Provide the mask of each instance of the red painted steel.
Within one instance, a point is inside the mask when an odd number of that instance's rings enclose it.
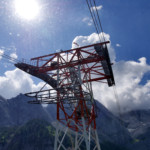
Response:
[[[105,74],[104,69],[101,63],[101,61],[107,60],[104,56],[100,56],[96,51],[94,47],[95,46],[100,46],[104,45],[104,48],[109,42],[108,40],[107,42],[99,43],[78,48],[65,51],[61,51],[61,52],[48,55],[46,55],[30,59],[37,65],[33,67],[37,74],[48,74],[52,76],[58,83],[58,87],[55,89],[57,92],[57,120],[64,124],[73,130],[77,131],[81,130],[71,122],[68,122],[69,119],[73,120],[76,124],[82,128],[83,128],[83,126],[81,122],[81,117],[85,117],[86,125],[87,131],[89,126],[93,126],[93,128],[96,128],[95,117],[96,119],[95,104],[93,99],[88,100],[88,92],[86,96],[83,86],[89,86],[90,82],[94,82],[104,80],[111,78],[113,77]],[[68,100],[65,99],[68,95]],[[70,108],[68,112],[68,107],[69,106]],[[66,104],[67,100],[68,104],[68,106]],[[70,96],[70,100],[69,102],[69,98]],[[73,100],[71,99],[73,96]]]

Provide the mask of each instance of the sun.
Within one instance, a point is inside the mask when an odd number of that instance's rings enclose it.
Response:
[[[37,1],[35,0],[14,0],[15,11],[16,15],[23,19],[30,20],[36,19],[38,16],[40,12],[40,7]]]

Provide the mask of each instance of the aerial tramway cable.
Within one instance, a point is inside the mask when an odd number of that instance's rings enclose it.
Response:
[[[96,1],[94,0],[86,0],[87,5],[93,21],[94,25],[100,41],[101,43],[101,38],[99,34],[102,33],[102,37],[104,42],[106,41],[105,38],[103,30],[102,25],[98,11],[96,4]],[[116,85],[113,86],[113,91],[115,99],[116,99],[116,103],[118,111],[118,115],[121,120],[121,110],[119,101],[118,94],[116,89]],[[105,45],[106,47],[108,46],[106,45]]]
[[[105,41],[104,33],[103,30],[100,18],[97,8],[95,0],[86,0],[86,1],[89,11],[91,15],[92,20],[94,24],[95,28],[99,38],[100,42],[102,42],[102,39],[101,38],[103,38],[103,41]],[[102,37],[99,37],[101,36],[99,34],[102,33]]]
[[[86,0],[89,10],[90,13],[95,27],[97,33],[100,41],[101,42],[100,32],[102,35],[102,37],[104,42],[106,41],[105,38],[101,22],[99,14],[97,8],[95,0],[92,0],[94,5],[93,7],[92,4],[91,0]],[[113,85],[113,92],[116,104],[116,106],[118,110],[117,114],[118,116],[118,120],[119,118],[122,127],[124,127],[122,119],[122,115],[121,110],[119,99],[116,87],[116,85]],[[125,139],[124,134],[122,132],[122,130],[120,134],[124,135],[122,136],[123,140]],[[107,46],[105,43],[105,47],[107,48]],[[95,13],[96,11],[96,15]]]
[[[91,8],[90,9],[93,14],[93,17],[98,30],[98,32],[99,34],[101,30],[99,24],[99,23],[97,19],[98,17],[96,13],[95,14],[96,7],[92,5],[92,4],[91,0],[89,1],[90,3]]]
[[[97,9],[95,0],[93,0],[95,9],[96,11],[97,16],[100,27],[102,32],[103,38],[104,42],[105,40],[104,34],[101,22],[98,11]]]
[[[11,57],[8,55],[4,54],[0,52],[0,56],[5,59],[10,61],[9,62],[9,63],[14,64],[17,62],[20,62],[18,59]]]
[[[93,12],[95,11],[91,11],[91,8],[93,8],[91,4],[91,0],[89,4],[88,0],[86,0],[90,13],[95,27],[97,33],[100,41],[101,43],[101,39],[99,35],[100,30],[99,32],[97,25],[98,27],[98,24],[95,17],[94,16]]]

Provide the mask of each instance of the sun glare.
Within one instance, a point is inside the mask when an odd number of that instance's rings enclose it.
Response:
[[[15,13],[20,17],[23,19],[30,20],[32,20],[38,17],[40,9],[38,2],[35,0],[16,0],[14,1],[15,9]]]

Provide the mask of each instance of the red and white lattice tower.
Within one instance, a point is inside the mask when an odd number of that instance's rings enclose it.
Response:
[[[97,109],[93,95],[92,86],[92,82],[101,82],[101,79],[110,86],[115,84],[112,70],[109,56],[106,44],[110,43],[108,42],[99,43],[78,48],[47,55],[34,58],[30,60],[36,65],[31,65],[24,63],[19,63],[15,64],[15,66],[26,72],[43,80],[54,89],[45,90],[26,94],[28,96],[36,98],[29,103],[34,103],[57,104],[57,117],[56,130],[55,137],[54,150],[62,149],[67,150],[67,147],[65,147],[64,140],[69,133],[72,138],[72,149],[77,150],[85,149],[88,150],[101,150],[96,129],[96,125]]]

